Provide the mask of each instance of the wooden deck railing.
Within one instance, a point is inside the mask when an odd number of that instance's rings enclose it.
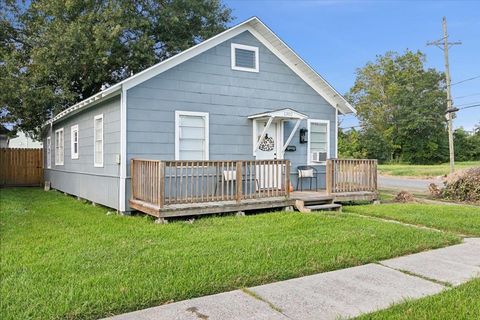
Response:
[[[326,185],[327,193],[354,192],[365,191],[369,191],[373,192],[377,191],[377,160],[373,159],[327,159],[326,176]]]
[[[289,196],[290,176],[290,165],[288,160],[253,160],[231,161],[170,161],[131,159],[131,192],[133,200],[140,200],[152,204],[161,208],[165,205],[191,203],[197,203],[223,201],[234,201],[239,202],[246,199]]]

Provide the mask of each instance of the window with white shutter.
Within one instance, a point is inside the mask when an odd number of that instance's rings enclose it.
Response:
[[[55,131],[55,165],[64,165],[64,129],[62,128]]]
[[[209,160],[209,118],[208,113],[176,111],[175,130],[175,156],[176,160]]]
[[[104,161],[104,131],[103,114],[94,117],[94,166],[97,167],[103,167]]]

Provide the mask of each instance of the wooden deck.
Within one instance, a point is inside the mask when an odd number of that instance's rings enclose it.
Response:
[[[326,209],[341,210],[339,202],[377,199],[376,160],[344,160],[332,159],[327,161],[327,189],[319,191],[302,191],[290,192],[290,164],[288,160],[198,161],[169,161],[133,159],[131,163],[132,185],[132,197],[129,202],[130,207],[161,219],[172,217],[234,212],[253,210],[279,209],[293,206],[301,212]]]
[[[282,197],[274,197],[270,198],[246,199],[239,203],[231,200],[212,202],[201,202],[195,203],[166,205],[162,208],[139,200],[130,200],[130,206],[135,209],[159,218],[164,218],[184,216],[189,216],[220,213],[224,213],[255,210],[281,209],[294,206],[295,200]]]

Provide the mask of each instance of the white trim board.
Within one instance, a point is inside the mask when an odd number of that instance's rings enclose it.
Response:
[[[120,164],[119,187],[119,203],[118,207],[120,212],[126,212],[126,181],[128,161],[127,156],[127,112],[126,108],[127,100],[127,90],[122,86],[121,98],[120,103]]]
[[[222,43],[240,34],[245,31],[249,31],[253,35],[282,61],[288,66],[320,95],[333,107],[337,109],[344,114],[356,112],[346,99],[335,90],[332,86],[301,58],[259,19],[257,17],[253,17],[221,33],[161,62],[154,65],[137,74],[130,77],[86,99],[63,111],[47,122],[46,124],[52,123],[90,104],[99,102],[123,90],[127,90],[153,77]]]

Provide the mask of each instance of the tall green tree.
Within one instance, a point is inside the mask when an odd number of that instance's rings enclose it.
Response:
[[[231,19],[231,11],[218,0],[36,0],[21,2],[10,0],[0,0],[0,92],[1,122],[14,124],[25,131],[38,133],[41,124],[50,116],[83,99],[148,67],[196,44],[224,30]]]
[[[455,161],[476,161],[480,160],[480,130],[474,130],[474,132],[470,133],[466,131],[461,127],[454,131],[454,141]]]
[[[338,152],[340,158],[363,158],[367,157],[367,152],[362,144],[362,139],[361,132],[357,130],[353,129],[346,131],[339,129],[338,136]]]
[[[400,161],[412,163],[433,163],[445,161],[448,153],[447,144],[446,124],[444,112],[446,108],[446,95],[444,87],[444,77],[443,73],[425,67],[425,55],[420,52],[413,52],[408,50],[403,54],[388,52],[382,56],[378,56],[375,62],[368,63],[364,67],[357,70],[355,83],[348,94],[348,98],[356,107],[363,130],[362,135],[362,143],[366,148],[367,156],[377,158],[383,161]]]

